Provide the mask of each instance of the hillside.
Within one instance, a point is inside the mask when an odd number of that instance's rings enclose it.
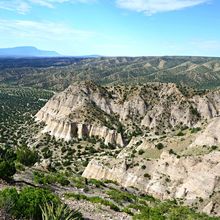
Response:
[[[26,86],[34,86],[34,87],[50,89],[59,91],[64,89],[77,80],[92,80],[104,85],[109,84],[116,84],[124,82],[128,84],[151,82],[170,82],[193,87],[200,89],[209,89],[218,87],[220,83],[220,58],[196,57],[99,57],[97,58],[60,58],[42,59],[38,58],[34,59],[0,59],[0,64],[1,68],[0,73],[0,83],[4,84]]]
[[[76,140],[90,141],[95,144],[94,149],[87,154],[86,144],[81,145],[82,155],[81,160],[90,161],[83,173],[84,178],[115,181],[125,187],[134,187],[145,193],[149,194],[160,199],[175,199],[209,214],[219,215],[220,211],[219,196],[219,155],[220,137],[218,131],[220,124],[219,118],[220,106],[220,90],[198,93],[191,89],[178,88],[174,83],[151,83],[139,85],[100,86],[88,81],[79,83],[75,83],[62,92],[54,95],[36,115],[36,121],[44,124],[41,131],[43,135],[47,134],[58,140],[65,140],[68,144],[73,142],[72,149]],[[53,157],[53,161],[62,161],[62,153],[56,152]],[[107,152],[111,148],[111,153]]]
[[[91,81],[74,82],[63,92],[53,93],[46,90],[22,87],[16,87],[0,86],[1,115],[0,120],[1,125],[0,144],[1,162],[0,177],[0,217],[11,215],[18,218],[25,216],[30,219],[32,215],[33,205],[35,210],[42,206],[42,200],[46,197],[48,203],[55,196],[67,205],[69,211],[74,210],[80,211],[83,217],[77,219],[140,219],[175,219],[218,220],[220,215],[219,196],[219,159],[220,139],[218,130],[220,125],[219,116],[219,90],[207,91],[202,92],[168,83],[148,83],[140,85],[129,85],[125,84],[101,86]],[[32,198],[36,203],[29,203],[29,199],[18,199],[16,198]],[[8,199],[15,205],[8,207]],[[41,215],[41,210],[36,213]]]

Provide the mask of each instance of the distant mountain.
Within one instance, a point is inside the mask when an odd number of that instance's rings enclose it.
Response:
[[[23,46],[23,47],[5,48],[0,48],[0,57],[56,57],[61,55],[54,51],[47,51],[38,49],[34,47],[28,46]]]

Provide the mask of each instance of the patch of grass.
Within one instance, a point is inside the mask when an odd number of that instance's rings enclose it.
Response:
[[[88,201],[92,203],[98,203],[103,205],[108,206],[113,210],[116,211],[120,211],[120,208],[112,202],[110,201],[97,196],[91,197],[85,196],[87,195],[72,193],[67,193],[65,194],[66,198],[72,198],[78,200],[84,200]]]

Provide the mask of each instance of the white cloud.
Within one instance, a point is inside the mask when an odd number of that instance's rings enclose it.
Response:
[[[116,0],[117,5],[118,7],[126,9],[131,10],[138,12],[142,12],[148,15],[150,15],[161,12],[165,12],[178,10],[182,9],[199,5],[211,1],[209,0]]]
[[[75,29],[64,24],[60,23],[50,22],[44,21],[40,22],[28,20],[0,20],[0,36],[5,36],[6,34],[9,39],[9,37],[13,39],[13,37],[17,39],[19,38],[21,39],[46,40],[61,41],[63,42],[71,40],[72,41],[82,41],[92,37],[96,34],[93,32],[83,30]]]
[[[21,14],[24,14],[30,11],[30,10],[33,5],[39,5],[44,7],[53,8],[54,8],[56,4],[67,3],[89,3],[97,1],[95,0],[0,0],[0,9],[3,9],[12,11],[16,11]]]
[[[20,46],[34,46],[41,49],[51,50],[55,50],[61,54],[68,55],[74,55],[85,54],[89,53],[89,49],[92,43],[99,38],[99,33],[93,31],[76,28],[74,26],[65,24],[62,22],[40,21],[26,20],[12,20],[0,19],[0,48]]]
[[[30,6],[27,1],[14,0],[10,1],[12,0],[4,0],[0,1],[0,9],[10,10],[11,11],[16,11],[21,14],[24,14],[30,10]]]

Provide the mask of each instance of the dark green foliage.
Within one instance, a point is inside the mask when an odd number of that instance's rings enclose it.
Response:
[[[145,173],[144,176],[146,178],[151,179],[151,175],[147,173]]]
[[[111,199],[120,204],[121,204],[125,202],[133,202],[137,199],[136,196],[133,195],[129,193],[121,191],[114,189],[107,191],[107,193]]]
[[[103,205],[108,206],[115,211],[120,211],[120,208],[112,202],[96,196],[94,197],[89,197],[85,195],[81,194],[71,193],[67,193],[66,196],[68,198],[72,198],[78,200],[86,200],[92,203],[98,203]]]
[[[65,174],[61,173],[54,173],[46,174],[38,172],[35,171],[34,174],[34,179],[35,183],[46,185],[53,184],[57,183],[63,186],[66,186],[70,184],[70,182],[66,176]]]
[[[154,146],[159,150],[163,149],[164,147],[165,146],[161,143],[159,143]]]
[[[196,133],[200,131],[202,129],[199,127],[195,127],[197,128],[192,128],[190,129],[191,133]]]
[[[27,188],[23,188],[19,193],[15,188],[7,188],[0,192],[0,208],[2,208],[7,209],[9,213],[13,216],[18,219],[27,219],[40,220],[42,219],[42,215],[40,207],[42,204],[49,203],[53,203],[56,207],[60,202],[60,201],[58,197],[54,195],[50,192],[46,190],[34,188],[26,187]]]
[[[41,207],[42,215],[42,219],[45,220],[81,220],[83,219],[82,215],[79,211],[75,210],[70,210],[67,205],[61,204],[57,205],[59,206],[54,206],[54,204],[52,203],[46,203]]]
[[[35,164],[39,159],[39,157],[37,151],[32,150],[25,146],[26,147],[22,147],[18,149],[16,153],[17,155],[17,160],[22,164],[26,166],[30,166],[29,167]]]
[[[16,173],[15,163],[16,155],[12,149],[8,148],[1,148],[0,146],[0,178],[6,180],[6,181],[10,180],[12,176]]]
[[[90,184],[94,185],[98,188],[101,188],[99,187],[104,186],[104,183],[101,181],[95,179],[91,179],[87,182]]]
[[[190,108],[191,114],[199,118],[200,116],[201,118],[201,116],[197,109],[192,106],[190,106]]]
[[[52,97],[52,93],[44,90],[38,90],[31,88],[9,87],[0,87],[0,135],[0,145],[12,147],[19,147],[27,144],[28,138],[33,135],[31,127],[34,122],[33,114],[34,116],[40,108],[44,105],[48,98]],[[24,128],[30,126],[28,130]]]
[[[176,136],[184,136],[184,133],[181,131],[179,131]]]
[[[146,169],[146,165],[142,165],[141,168],[142,169]]]
[[[214,150],[218,149],[218,146],[213,145],[212,147],[211,145],[211,149]]]
[[[138,152],[139,156],[140,155],[144,154],[145,151],[142,149],[141,148]]]
[[[176,154],[173,149],[170,149],[169,152],[169,154]]]
[[[133,208],[137,208],[140,212],[139,213],[134,215],[133,219],[136,220],[147,220],[145,219],[154,220],[217,220],[220,218],[210,217],[206,216],[208,215],[203,214],[199,214],[189,208],[179,206],[174,203],[170,202],[164,202],[154,207],[142,206],[133,206]]]

